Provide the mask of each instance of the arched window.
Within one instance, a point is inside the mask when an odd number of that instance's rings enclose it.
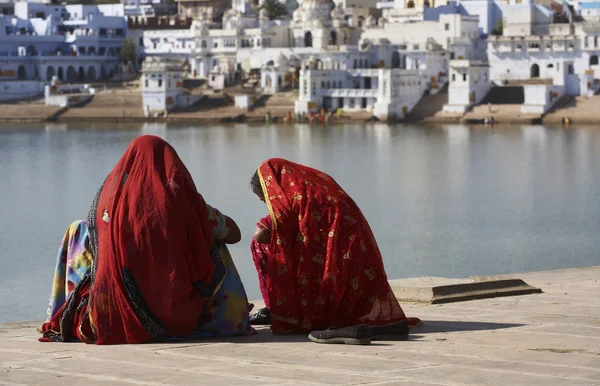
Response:
[[[313,45],[312,37],[312,33],[309,31],[305,33],[304,40],[304,46],[307,47],[312,47]]]
[[[538,64],[533,64],[530,69],[530,78],[539,78],[540,74],[540,69]]]

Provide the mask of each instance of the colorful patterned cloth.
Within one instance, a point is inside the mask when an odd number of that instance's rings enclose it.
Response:
[[[92,257],[88,248],[89,242],[89,233],[86,221],[75,221],[70,226],[65,233],[58,251],[58,255],[50,298],[47,313],[47,322],[61,308],[75,287],[91,269],[92,265]]]

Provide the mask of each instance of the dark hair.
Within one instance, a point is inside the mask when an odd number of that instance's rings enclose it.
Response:
[[[250,185],[252,189],[252,190],[258,197],[260,200],[265,201],[263,189],[261,184],[259,175],[257,170],[253,175],[251,178]]]

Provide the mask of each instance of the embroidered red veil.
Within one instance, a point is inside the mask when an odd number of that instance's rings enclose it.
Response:
[[[370,227],[357,205],[329,175],[314,169],[282,159],[269,159],[259,166],[258,171],[272,223],[272,237],[269,249],[267,288],[272,318],[272,331],[277,332],[307,331],[335,326],[341,327],[364,323],[371,325],[381,325],[406,320],[405,315],[389,285],[380,252]]]

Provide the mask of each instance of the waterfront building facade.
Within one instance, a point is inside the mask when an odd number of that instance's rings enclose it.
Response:
[[[490,36],[488,40],[488,55],[490,66],[490,77],[494,82],[501,83],[537,80],[541,83],[547,82],[558,84],[564,81],[565,93],[569,96],[587,92],[587,87],[582,88],[581,83],[587,71],[591,71],[595,79],[600,79],[600,69],[598,62],[600,51],[600,23],[592,20],[583,20],[575,22],[554,22],[556,16],[543,6],[531,2],[507,9],[504,15],[505,24],[503,34],[498,36]]]
[[[94,6],[82,5],[51,5],[39,3],[19,2],[15,4],[15,16],[0,16],[0,80],[28,80],[49,81],[56,75],[60,81],[77,82],[86,82],[109,78],[117,72],[119,64],[118,56],[124,40],[127,36],[127,25],[122,4],[114,4]]]

